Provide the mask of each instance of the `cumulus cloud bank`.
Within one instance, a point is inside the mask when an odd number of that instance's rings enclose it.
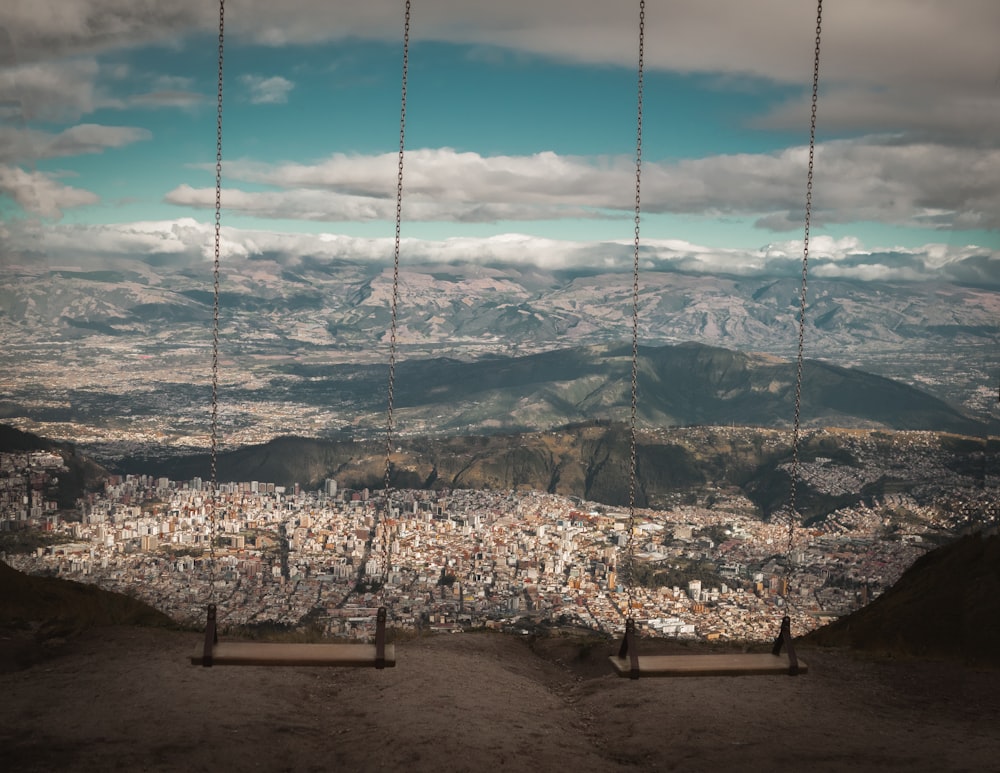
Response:
[[[867,221],[937,229],[1000,228],[1000,150],[940,146],[932,143],[902,143],[890,137],[828,142],[818,146],[814,214],[816,224]],[[404,179],[406,219],[423,221],[470,222],[522,221],[605,216],[630,211],[634,201],[633,161],[626,158],[598,159],[541,153],[524,156],[486,156],[444,148],[418,150],[407,154]],[[801,228],[807,149],[797,147],[774,153],[726,155],[644,165],[642,194],[644,212],[756,217],[762,229],[785,231]],[[267,164],[245,161],[227,162],[224,206],[229,210],[260,217],[329,221],[381,220],[394,218],[396,155],[356,156],[336,154],[315,164]],[[166,194],[167,202],[202,208],[214,207],[214,190],[181,186]],[[270,185],[276,190],[251,192],[238,188],[240,182]]]
[[[863,131],[940,128],[986,138],[995,134],[1000,107],[995,81],[1000,59],[995,35],[1000,27],[1000,3],[990,0],[935,1],[916,4],[909,0],[840,0],[824,9],[824,83],[833,90],[824,107],[824,122]],[[815,4],[798,0],[757,0],[753,3],[711,0],[647,0],[648,67],[686,72],[717,73],[798,84],[809,79]],[[507,0],[501,3],[471,3],[454,0],[423,0],[415,10],[411,32],[415,39],[498,47],[568,61],[634,65],[636,10],[632,5],[595,0],[575,0],[570,9],[565,0]],[[169,3],[137,3],[132,0],[79,0],[60,4],[57,13],[46,3],[15,0],[4,9],[8,56],[27,63],[175,39],[183,35],[214,29],[218,8],[201,0],[175,0]],[[318,43],[345,38],[399,40],[402,32],[401,4],[395,0],[332,4],[326,0],[245,0],[226,9],[227,27],[233,37],[274,46]],[[775,109],[768,120],[774,125],[801,127],[806,105],[799,98]]]
[[[825,9],[821,130],[850,133],[854,138],[819,143],[813,215],[817,225],[865,221],[935,230],[1000,228],[1000,147],[997,142],[1000,4],[994,0],[913,3],[909,0],[839,0]],[[15,0],[5,5],[0,43],[0,191],[31,215],[57,220],[66,209],[96,203],[97,196],[29,166],[40,160],[101,151],[150,138],[145,128],[79,122],[85,114],[132,105],[190,107],[212,97],[198,93],[190,79],[160,74],[144,92],[123,96],[111,86],[120,75],[105,54],[151,43],[175,45],[215,29],[218,8],[201,0],[138,4],[133,0],[77,0],[60,3]],[[411,221],[479,223],[620,217],[632,204],[633,159],[579,157],[543,152],[512,157],[427,147],[407,153],[404,218]],[[791,85],[788,97],[754,120],[759,128],[803,128],[809,104],[801,89],[811,72],[814,3],[797,0],[647,0],[648,68],[719,76],[720,84],[764,80]],[[499,3],[423,0],[416,8],[411,31],[415,41],[434,40],[567,61],[635,66],[635,7],[593,0],[510,0]],[[749,153],[644,163],[644,212],[754,219],[762,232],[784,233],[802,224],[805,150],[796,146],[772,153]],[[392,220],[396,154],[368,156],[334,155],[313,163],[264,164],[247,159],[226,160],[224,206],[230,212],[280,220],[345,221]],[[237,41],[283,46],[349,39],[398,41],[402,31],[401,4],[396,0],[332,3],[327,0],[242,0],[227,9],[227,34]],[[996,254],[971,248],[927,248],[911,251],[831,248],[814,270],[854,278],[945,278],[995,283]],[[489,240],[410,243],[415,253],[442,260],[485,259],[618,264],[624,245],[587,245],[499,235]],[[770,271],[795,260],[778,247],[730,252],[652,241],[643,250],[651,265],[687,270]],[[153,253],[200,254],[201,226],[178,220],[165,231],[160,225],[96,226],[85,233],[115,254],[126,244],[146,243]],[[232,249],[252,256],[265,242],[290,257],[300,249],[326,255],[341,250],[378,259],[381,242],[230,231]],[[280,75],[245,74],[242,97],[259,105],[287,102],[296,84]],[[211,209],[215,191],[181,183],[164,197],[178,206]],[[81,233],[63,225],[45,236],[56,254]],[[60,132],[24,128],[27,121],[74,123]]]
[[[10,240],[25,250],[42,250],[56,265],[65,259],[93,266],[105,265],[124,258],[204,265],[212,259],[213,226],[187,217],[177,220],[94,226],[56,224],[42,233],[15,233],[18,224],[11,225]],[[836,239],[823,235],[812,238],[810,249],[810,272],[813,277],[873,281],[951,281],[1000,288],[1000,251],[932,242],[919,248],[868,249],[855,238]],[[631,272],[633,248],[631,241],[577,242],[510,233],[485,238],[457,237],[438,241],[404,238],[400,256],[404,264],[459,263],[535,266],[550,270],[587,269],[611,272]],[[802,240],[777,241],[755,249],[721,249],[672,239],[644,241],[641,251],[641,270],[748,276],[796,276],[801,266]],[[393,238],[355,238],[331,233],[313,234],[290,233],[222,227],[222,261],[263,257],[294,267],[307,258],[312,261],[363,261],[382,265],[392,262]]]

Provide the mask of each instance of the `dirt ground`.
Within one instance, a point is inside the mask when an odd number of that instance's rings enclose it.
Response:
[[[201,668],[188,664],[200,635],[136,627],[97,628],[50,646],[47,656],[27,667],[14,657],[16,641],[0,647],[0,767],[7,771],[478,771],[482,770],[602,772],[631,770],[678,771],[1000,771],[1000,670],[972,670],[953,663],[876,661],[830,651],[801,650],[811,670],[804,676],[730,677],[628,680],[614,676],[605,659],[615,644],[586,647],[574,640],[536,641],[494,634],[441,635],[397,643],[397,667],[391,669]]]

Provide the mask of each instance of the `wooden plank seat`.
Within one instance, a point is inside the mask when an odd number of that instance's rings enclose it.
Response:
[[[619,676],[638,679],[644,676],[652,677],[745,676],[779,674],[794,676],[807,672],[807,664],[797,659],[790,631],[790,618],[785,616],[770,653],[737,653],[662,655],[638,655],[634,618],[627,618],[625,631],[618,654],[609,658]],[[786,654],[781,656],[783,648]]]
[[[192,664],[207,667],[218,666],[290,666],[327,667],[372,667],[378,669],[395,666],[395,645],[386,644],[386,627],[387,612],[384,606],[378,609],[375,642],[371,644],[351,642],[345,643],[218,642],[216,606],[211,603],[208,607],[204,641],[191,656]]]
[[[642,655],[638,657],[639,677],[732,676],[766,675],[771,674],[788,675],[790,664],[787,657],[765,653],[730,653],[724,654],[667,655]],[[632,677],[632,666],[630,657],[611,656],[609,659],[619,676]],[[807,664],[798,659],[797,666],[799,675],[807,671]]]
[[[216,666],[286,666],[377,667],[378,655],[375,644],[351,643],[284,643],[262,642],[216,642],[211,649],[211,665]],[[384,655],[384,667],[395,667],[395,645],[386,644]],[[204,650],[200,644],[190,658],[193,665],[204,665]]]

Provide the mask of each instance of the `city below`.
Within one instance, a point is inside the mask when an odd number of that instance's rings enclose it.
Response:
[[[752,503],[737,492],[717,490],[710,505],[634,511],[632,582],[628,580],[629,510],[529,491],[394,491],[388,509],[380,492],[347,490],[330,478],[319,491],[255,481],[220,483],[214,499],[206,480],[176,481],[143,475],[113,476],[100,493],[87,494],[73,515],[58,512],[29,481],[34,476],[59,474],[61,460],[56,454],[3,453],[2,531],[42,531],[48,542],[30,551],[5,554],[2,559],[18,570],[89,583],[142,598],[183,624],[199,625],[209,603],[217,604],[222,628],[262,625],[292,628],[307,626],[325,636],[363,638],[373,632],[376,607],[387,606],[393,627],[456,631],[483,626],[524,631],[532,623],[575,625],[611,634],[621,630],[629,609],[646,635],[708,640],[757,641],[772,639],[786,613],[797,636],[859,607],[894,583],[908,566],[950,530],[939,510],[923,507],[902,493],[838,510],[813,527],[777,519],[762,523]]]

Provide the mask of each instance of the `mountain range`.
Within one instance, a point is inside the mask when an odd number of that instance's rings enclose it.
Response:
[[[94,269],[9,262],[0,275],[0,418],[24,430],[80,444],[103,462],[134,453],[180,454],[208,446],[213,298],[208,265],[162,258],[109,261]],[[627,275],[471,262],[449,265],[402,265],[399,277],[395,407],[399,433],[406,436],[532,431],[578,422],[627,420],[630,408],[632,283]],[[220,434],[224,446],[259,444],[284,435],[376,437],[385,425],[392,269],[372,262],[258,255],[226,258],[220,291]],[[1000,370],[1000,291],[947,284],[859,283],[819,277],[811,280],[806,325],[801,419],[806,426],[877,427],[980,434],[982,423],[998,422],[995,379]],[[719,424],[789,427],[794,414],[794,363],[797,342],[798,278],[707,276],[649,270],[641,274],[637,420],[642,427]]]
[[[132,361],[134,374],[145,375],[142,355],[173,364],[171,354],[203,351],[211,339],[212,279],[209,265],[160,258],[107,261],[98,269],[47,266],[42,262],[5,265],[0,276],[0,335],[4,364],[16,370],[58,352],[115,352]],[[398,343],[401,360],[447,357],[469,360],[484,355],[518,356],[569,347],[620,342],[631,336],[631,275],[469,262],[446,265],[402,265],[399,275]],[[951,284],[855,282],[826,277],[810,277],[805,336],[806,356],[846,367],[856,366],[926,388],[950,402],[979,410],[991,395],[1000,362],[1000,293],[996,289]],[[264,362],[379,363],[386,361],[392,282],[392,268],[376,262],[319,259],[301,255],[295,263],[268,254],[227,257],[222,274],[220,304],[221,346],[224,358],[243,370],[260,371]],[[796,275],[766,277],[714,276],[643,269],[638,290],[640,342],[651,346],[689,342],[791,358],[795,355],[800,281]]]
[[[448,343],[457,350],[496,346],[509,353],[552,348],[554,344],[597,343],[623,339],[630,328],[632,290],[631,275],[469,263],[442,265],[403,265],[399,275],[400,344],[407,349]],[[211,317],[211,267],[122,260],[101,271],[37,265],[5,266],[0,290],[5,326],[31,334],[83,339],[96,332],[124,338],[138,333],[154,341],[167,331],[183,331],[199,342]],[[251,321],[256,340],[241,342],[248,348],[273,348],[275,344],[310,347],[369,346],[388,329],[392,270],[375,263],[302,259],[294,268],[265,257],[230,258],[222,277],[221,302],[223,331],[237,332]],[[807,318],[809,349],[819,357],[846,351],[938,349],[995,341],[1000,313],[1000,294],[992,289],[947,284],[863,283],[812,277]],[[655,270],[641,274],[639,292],[641,339],[666,342],[695,341],[744,350],[787,352],[799,303],[799,278],[690,275]]]

